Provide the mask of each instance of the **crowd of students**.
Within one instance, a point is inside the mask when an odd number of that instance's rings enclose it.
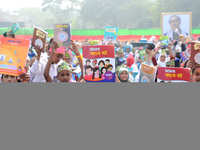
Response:
[[[146,54],[147,56],[145,61],[141,58],[138,47],[133,47],[131,44],[132,41],[117,41],[117,43],[105,43],[104,40],[100,41],[98,45],[114,45],[115,49],[115,54],[116,66],[115,70],[116,74],[116,82],[139,82],[141,64],[144,63],[150,66],[161,67],[166,67],[191,68],[191,82],[200,82],[200,69],[195,62],[190,59],[191,53],[191,41],[196,41],[200,39],[193,39],[188,37],[184,37],[179,41],[170,41],[168,46],[165,50],[165,54],[159,43],[159,39],[153,39],[151,38],[149,42],[153,42],[156,46],[153,50],[146,48]],[[66,48],[66,52],[64,53],[57,50],[59,48],[58,44],[54,40],[52,37],[51,40],[46,43],[45,51],[43,51],[38,47],[30,47],[26,62],[26,66],[24,66],[24,73],[17,76],[9,75],[5,74],[1,74],[1,82],[66,82],[75,82],[79,83],[81,82],[85,82],[83,74],[83,69],[87,69],[83,65],[83,60],[81,55],[80,50],[82,46],[91,46],[88,40],[83,41],[79,42],[77,41],[71,40],[71,46]],[[3,36],[11,38],[15,38],[15,36],[12,32],[12,30],[4,33]],[[107,70],[109,62],[108,60],[107,64],[103,63],[99,67]],[[103,74],[100,69],[98,74]]]

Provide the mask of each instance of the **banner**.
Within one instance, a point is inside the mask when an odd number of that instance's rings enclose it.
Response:
[[[84,68],[83,72],[84,74],[84,78],[86,82],[115,82],[115,57],[114,46],[112,45],[104,45],[100,46],[84,46],[82,47],[83,53],[83,64]]]
[[[143,63],[141,64],[140,73],[139,82],[147,82],[148,83],[155,82],[156,75],[157,71],[157,68],[153,67],[150,66]]]
[[[67,24],[54,24],[54,41],[57,42],[60,47],[66,47],[70,46],[71,32],[71,24],[69,23]]]
[[[116,43],[117,39],[118,31],[118,27],[107,27],[105,28],[104,39],[107,43],[108,42]]]
[[[166,81],[177,82],[190,82],[190,69],[186,68],[182,68],[168,67],[158,67],[158,71],[157,82],[162,82],[160,81],[164,82]]]
[[[22,74],[24,70],[24,68],[28,54],[29,49],[30,45],[30,40],[26,40],[9,38],[3,37],[1,42],[0,49],[0,74],[7,74],[17,76],[20,74]]]

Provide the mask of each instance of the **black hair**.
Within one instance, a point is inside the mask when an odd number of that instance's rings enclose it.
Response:
[[[2,77],[6,74],[2,74],[1,77],[2,80],[4,78]],[[16,78],[18,77],[17,75]]]
[[[193,68],[192,71],[192,75],[194,75],[195,70],[200,67],[198,66],[197,66]]]
[[[93,75],[92,79],[94,79],[95,73],[98,69],[99,70],[98,66],[97,68],[96,66],[93,70]],[[100,72],[99,73],[99,78],[102,78]]]
[[[87,68],[88,69],[91,68],[91,72],[93,70],[91,65],[87,65],[85,68],[85,73]]]
[[[181,18],[180,17],[176,15],[172,15],[169,19],[169,23],[170,23],[170,19],[173,17],[177,17],[179,21],[180,22],[181,22]]]
[[[102,67],[101,70],[101,74],[103,74],[103,69],[106,69],[107,72],[107,68],[106,67]]]
[[[104,60],[110,62],[110,60],[108,59]]]
[[[101,62],[102,62],[105,67],[105,62],[102,60],[100,60],[98,64],[99,66]]]
[[[7,32],[7,36],[6,34],[7,37],[9,33],[13,38],[15,38],[15,34],[11,31]]]
[[[86,63],[89,62],[91,63],[91,60],[86,60]]]
[[[113,69],[113,65],[109,64],[107,67],[107,71],[108,69],[108,68],[112,67]]]

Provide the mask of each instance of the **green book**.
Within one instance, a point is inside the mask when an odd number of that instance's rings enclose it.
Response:
[[[20,27],[18,23],[15,23],[11,28],[13,33],[17,32],[18,31]]]

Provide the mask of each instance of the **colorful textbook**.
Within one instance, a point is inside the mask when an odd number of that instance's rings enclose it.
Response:
[[[169,37],[167,36],[160,36],[160,40],[161,48],[167,48],[169,44]]]
[[[34,30],[32,42],[32,44],[34,47],[39,46],[42,50],[44,53],[46,41],[47,40],[48,32],[45,31],[36,27],[35,26]]]
[[[1,42],[0,49],[0,74],[7,74],[17,76],[22,73],[23,73],[24,69],[24,68],[28,54],[29,49],[30,45],[30,40],[15,39],[11,38],[3,37]]]
[[[105,27],[104,39],[107,43],[112,42],[112,43],[116,43],[117,39],[118,31],[118,27]]]
[[[17,32],[18,31],[20,27],[18,23],[15,23],[11,28],[13,33]]]
[[[140,73],[139,82],[147,82],[148,83],[155,82],[156,75],[157,71],[157,68],[153,67],[150,66],[143,63],[141,64]]]
[[[182,68],[168,67],[158,67],[158,71],[157,82],[170,82],[168,81],[173,82],[190,82],[190,69],[186,68]]]
[[[199,42],[195,41],[197,42],[191,42],[191,60],[195,62],[197,65],[195,66],[200,66],[200,42],[198,41]]]
[[[84,68],[83,70],[84,80],[87,82],[115,82],[115,57],[114,46],[112,45],[102,45],[100,46],[84,46],[82,47],[83,53],[83,64]]]
[[[70,23],[68,24],[54,24],[54,41],[57,42],[60,47],[66,47],[70,46],[71,32],[71,25]]]

